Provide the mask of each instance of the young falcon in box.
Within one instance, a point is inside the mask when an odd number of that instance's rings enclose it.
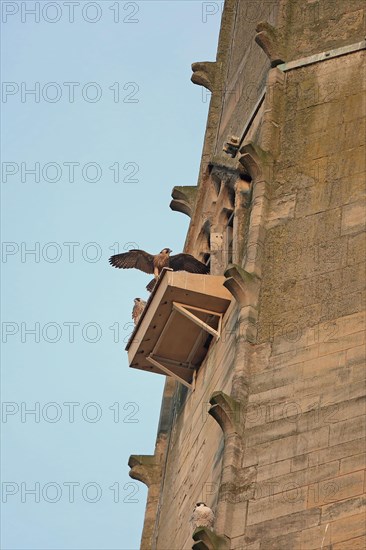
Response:
[[[135,268],[147,273],[153,273],[155,278],[146,286],[147,290],[151,292],[155,285],[157,279],[164,267],[168,267],[176,271],[185,271],[193,273],[206,274],[209,272],[209,268],[204,264],[189,254],[181,253],[170,257],[171,249],[165,247],[159,254],[153,255],[139,249],[133,249],[128,252],[111,256],[109,259],[110,264],[115,267],[124,269]]]
[[[140,298],[135,298],[134,301],[134,306],[132,312],[132,318],[134,322],[135,325],[137,325],[146,305],[146,301],[145,301]]]

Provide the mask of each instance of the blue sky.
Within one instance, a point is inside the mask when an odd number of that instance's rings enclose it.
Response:
[[[190,83],[192,61],[215,60],[222,3],[193,1],[83,2],[74,3],[74,23],[66,2],[39,2],[39,23],[28,9],[38,9],[36,2],[2,2],[2,218],[2,467],[2,548],[9,550],[103,550],[139,548],[146,498],[146,486],[129,479],[127,462],[130,454],[153,454],[165,378],[129,369],[124,344],[132,328],[131,311],[134,296],[146,297],[147,274],[111,269],[107,260],[112,253],[136,246],[155,253],[167,245],[178,253],[183,247],[189,219],[168,209],[173,185],[196,185],[209,102],[208,92]]]

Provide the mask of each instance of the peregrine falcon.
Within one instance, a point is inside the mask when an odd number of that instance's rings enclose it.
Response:
[[[134,301],[134,306],[132,312],[132,318],[134,322],[135,325],[137,325],[144,309],[146,305],[146,301],[145,301],[140,298],[135,298]]]
[[[139,249],[133,249],[128,252],[111,256],[109,259],[110,264],[115,267],[124,269],[135,268],[147,273],[154,273],[154,279],[146,286],[147,290],[151,292],[155,285],[156,280],[159,276],[163,268],[168,267],[175,271],[185,271],[193,273],[207,274],[210,270],[207,266],[189,254],[181,253],[170,257],[171,249],[165,247],[159,254],[153,255]]]
[[[191,517],[190,521],[193,531],[200,527],[207,527],[212,528],[214,521],[214,516],[213,512],[206,504],[202,502],[198,502],[195,508]]]

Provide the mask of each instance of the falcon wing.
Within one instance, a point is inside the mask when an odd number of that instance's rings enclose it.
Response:
[[[142,250],[137,249],[133,249],[128,252],[111,256],[109,259],[109,263],[114,267],[123,269],[134,268],[138,269],[146,273],[154,273],[154,267],[153,263],[154,259],[154,256]]]
[[[132,314],[132,318],[134,322],[135,326],[137,323],[137,321],[139,314],[137,306],[136,305],[133,307]]]
[[[134,305],[132,312],[132,318],[134,322],[134,323],[136,326],[143,312],[146,305],[146,302],[144,301],[140,301],[140,302]]]
[[[155,286],[157,280],[155,278],[151,280],[146,287],[147,291],[151,293]]]
[[[176,271],[186,271],[191,273],[208,274],[210,269],[204,264],[189,254],[182,253],[169,257],[169,267]]]

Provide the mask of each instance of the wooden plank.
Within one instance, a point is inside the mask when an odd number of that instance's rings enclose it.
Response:
[[[169,376],[175,378],[176,380],[184,385],[190,389],[192,389],[192,386],[184,379],[180,377],[180,376],[173,372],[157,361],[150,355],[151,356],[146,357],[147,361],[151,362],[150,363],[164,372]]]
[[[173,308],[202,328],[206,331],[211,334],[218,339],[221,335],[214,329],[195,316],[183,306],[179,303],[173,302]],[[207,310],[199,308],[194,308],[194,309],[212,314],[216,316],[220,316],[221,314]],[[187,306],[191,308],[193,306]]]

